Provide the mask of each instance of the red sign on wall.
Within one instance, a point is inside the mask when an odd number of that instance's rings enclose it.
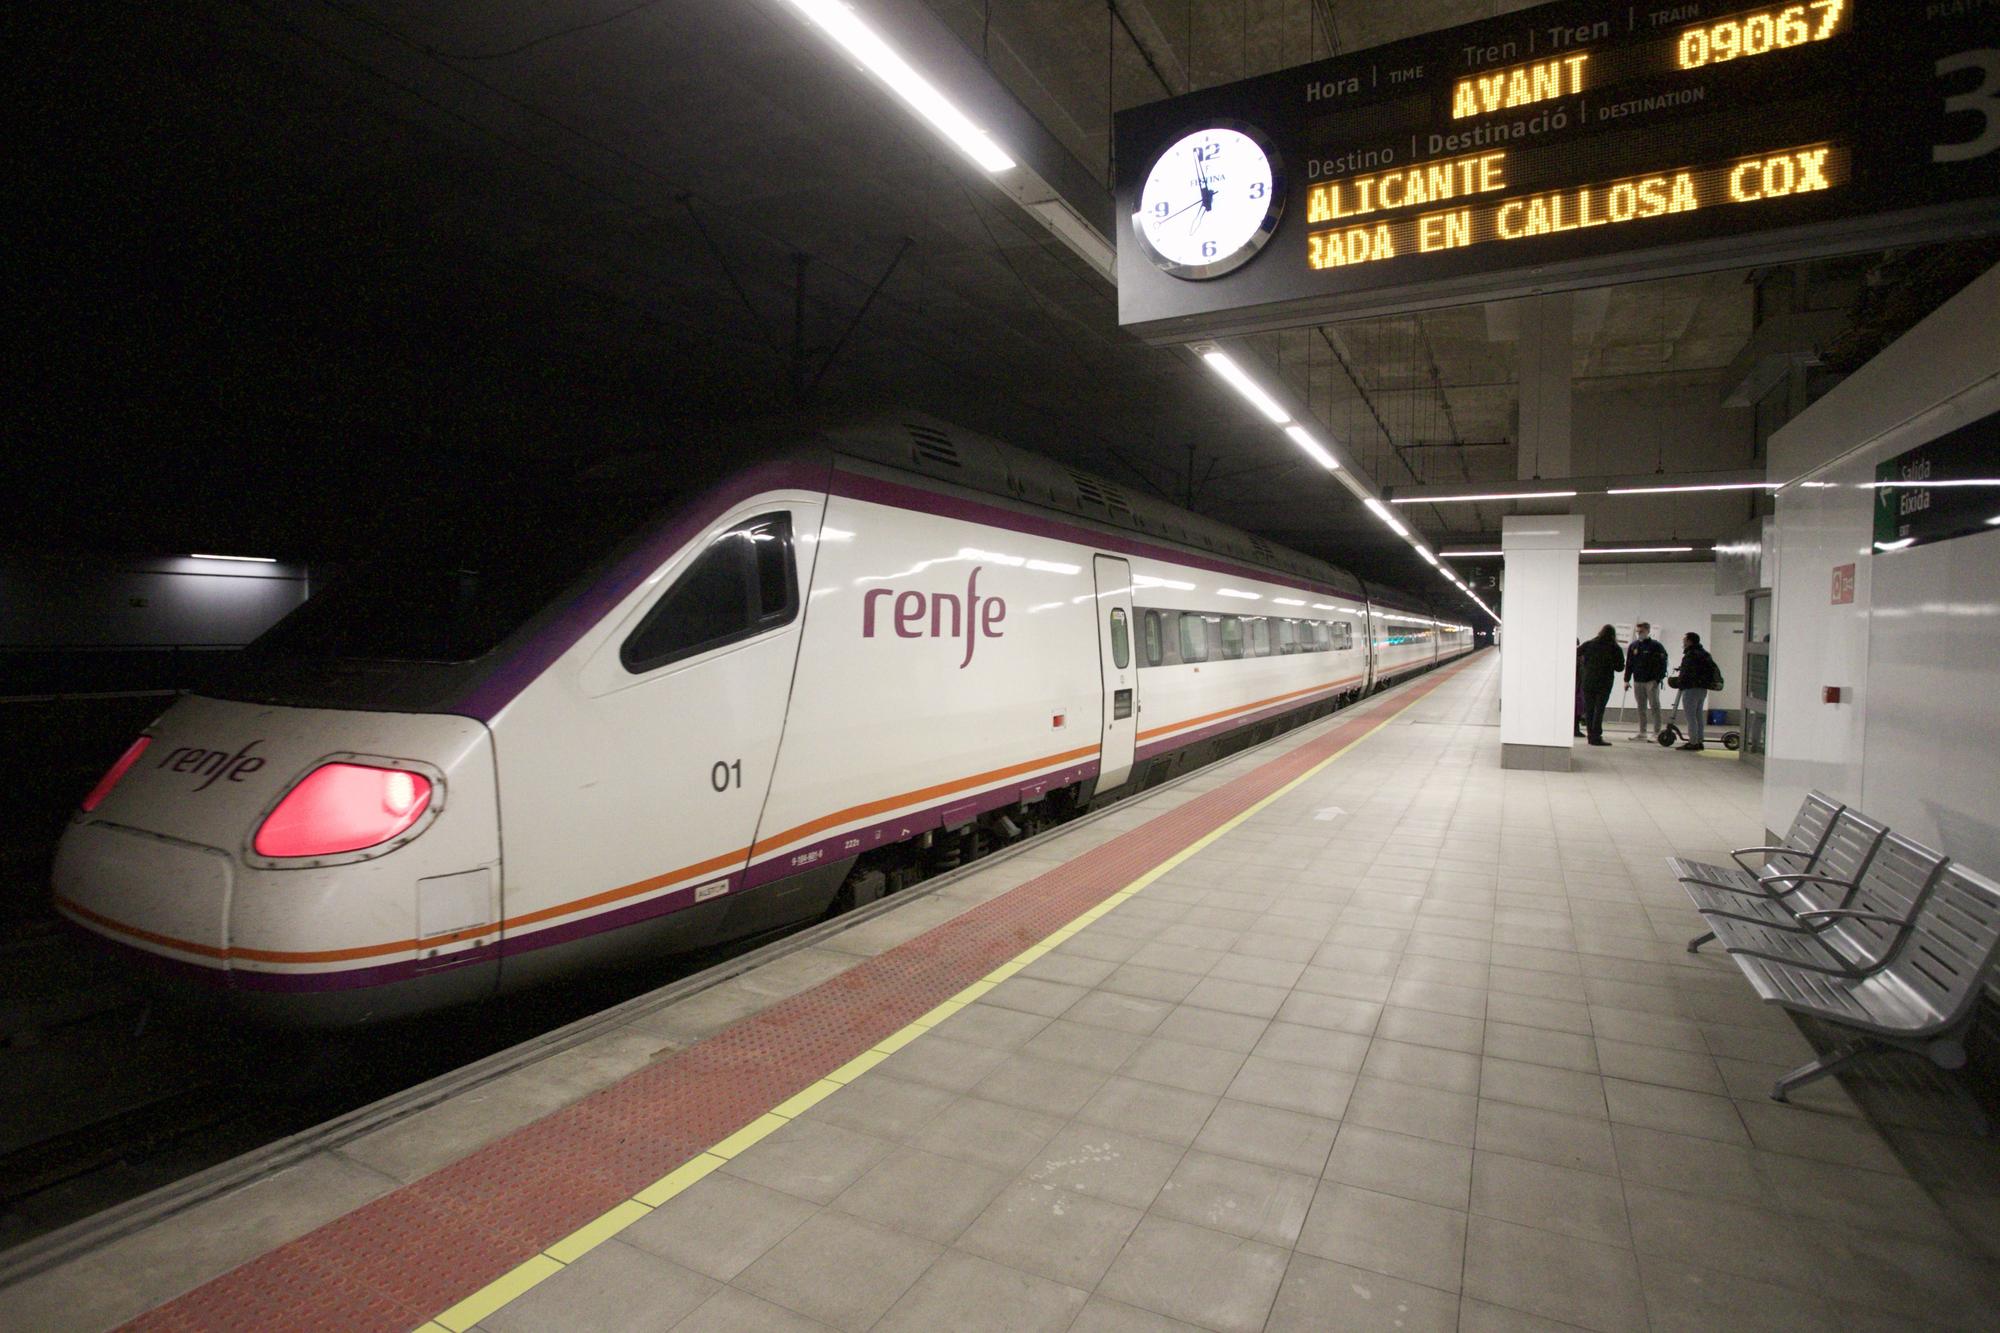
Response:
[[[1850,563],[1834,567],[1832,572],[1831,601],[1835,606],[1854,603],[1855,590],[1856,568],[1855,564]]]

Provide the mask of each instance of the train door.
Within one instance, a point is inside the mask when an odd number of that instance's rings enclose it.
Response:
[[[1377,656],[1375,614],[1372,603],[1364,607],[1360,624],[1364,650],[1364,670],[1366,674],[1362,688],[1364,693],[1374,690],[1378,680],[1376,664]]]
[[[1103,698],[1100,772],[1096,789],[1101,792],[1121,785],[1129,778],[1134,756],[1137,718],[1137,673],[1133,645],[1134,633],[1131,574],[1127,560],[1099,555],[1094,558],[1094,567]]]

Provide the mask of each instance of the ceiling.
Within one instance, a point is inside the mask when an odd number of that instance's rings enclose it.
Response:
[[[490,0],[474,7],[391,0],[192,0],[175,6],[31,6],[9,18],[32,127],[7,149],[26,216],[17,236],[28,390],[6,403],[16,491],[32,503],[20,541],[174,549],[233,544],[310,559],[351,554],[375,517],[464,495],[471,479],[533,479],[607,453],[664,450],[694,425],[802,406],[833,411],[908,403],[1381,578],[1429,591],[1438,581],[1342,490],[1184,355],[1121,334],[1110,285],[813,36],[779,0]],[[1164,95],[1522,7],[1465,0],[1117,0],[927,0],[931,8],[1096,179],[1106,181],[1110,112]],[[1382,486],[1517,476],[1514,321],[1504,306],[1477,306],[1260,336],[1253,342]],[[1578,401],[1650,385],[1720,398],[1754,325],[1755,290],[1740,273],[1613,288],[1579,298],[1574,350]],[[1417,525],[1439,539],[1497,530],[1500,508],[1420,506]]]

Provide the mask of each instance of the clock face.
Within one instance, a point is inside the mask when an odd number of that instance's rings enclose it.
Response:
[[[1283,204],[1283,179],[1260,136],[1247,128],[1218,125],[1192,132],[1165,150],[1150,169],[1132,224],[1149,260],[1170,274],[1189,279],[1213,278],[1239,267],[1258,252],[1276,228]]]

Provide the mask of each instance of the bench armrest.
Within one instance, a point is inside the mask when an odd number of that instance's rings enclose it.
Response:
[[[1807,883],[1818,883],[1850,888],[1854,885],[1855,881],[1838,877],[1805,872],[1792,872],[1759,876],[1759,882],[1768,885],[1780,883],[1794,883],[1795,887]]]
[[[1866,920],[1898,925],[1908,925],[1908,919],[1890,914],[1862,910],[1846,909],[1822,909],[1795,913],[1795,919],[1803,923],[1809,918],[1833,919],[1837,918]]]
[[[1752,865],[1745,859],[1761,855],[1767,862],[1778,857],[1785,857],[1810,862],[1813,857],[1810,853],[1786,846],[1740,848],[1731,852],[1731,857],[1746,872],[1754,876],[1761,873],[1759,867]],[[1768,864],[1761,869],[1769,869]]]

